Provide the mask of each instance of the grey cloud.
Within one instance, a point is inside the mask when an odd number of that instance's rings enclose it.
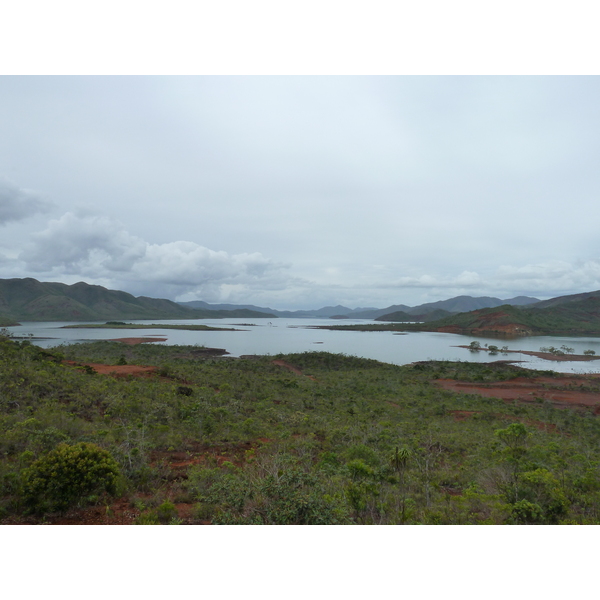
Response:
[[[524,265],[519,267],[504,265],[499,268],[496,277],[498,284],[508,286],[514,289],[525,289],[535,291],[542,291],[550,295],[559,295],[600,289],[600,258],[571,263],[566,261],[549,261],[541,263]]]
[[[119,222],[106,217],[96,216],[79,217],[70,212],[63,215],[60,219],[52,220],[44,231],[32,234],[32,242],[21,254],[19,258],[27,263],[30,269],[40,272],[61,268],[69,272],[96,270],[101,271],[123,271],[131,268],[136,260],[140,259],[145,254],[145,242],[128,234]]]
[[[446,288],[469,287],[481,286],[483,282],[480,276],[475,272],[465,271],[455,277],[442,277],[427,275],[423,275],[419,277],[402,277],[386,287],[390,287],[401,288],[405,287],[428,288]]]
[[[90,215],[80,216],[67,212],[60,219],[52,220],[45,230],[32,235],[32,241],[24,250],[19,257],[32,271],[58,275],[62,273],[76,274],[104,282],[111,281],[142,293],[152,293],[162,296],[177,296],[194,291],[198,293],[205,291],[216,295],[221,286],[240,286],[244,291],[255,286],[268,288],[274,286],[285,287],[289,279],[283,274],[284,265],[278,264],[258,253],[230,254],[224,251],[215,251],[190,241],[178,241],[162,244],[152,244],[128,233],[123,224],[116,220],[104,216]]]
[[[37,213],[46,212],[50,209],[51,205],[50,203],[41,199],[31,191],[20,188],[4,177],[0,177],[0,225],[12,222],[24,220],[32,216]]]

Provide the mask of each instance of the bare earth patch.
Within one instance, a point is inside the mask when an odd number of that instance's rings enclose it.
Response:
[[[309,375],[304,375],[300,369],[282,360],[277,359],[270,362],[275,365],[280,366],[298,375],[306,377],[316,382],[316,380],[313,376]]]
[[[149,377],[153,375],[158,371],[158,367],[154,366],[124,365],[110,365],[95,363],[78,363],[71,361],[62,361],[66,364],[77,367],[89,367],[97,373],[119,377],[133,376],[138,377]]]
[[[547,401],[558,407],[583,408],[595,408],[595,413],[600,413],[600,378],[587,375],[585,376],[541,377],[532,378],[520,377],[507,381],[484,383],[467,382],[450,379],[440,379],[433,382],[438,386],[457,393],[474,394],[486,397],[493,397],[508,401],[532,402]]]

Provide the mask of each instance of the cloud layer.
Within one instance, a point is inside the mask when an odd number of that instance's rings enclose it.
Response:
[[[102,281],[111,281],[142,293],[162,291],[163,296],[170,295],[179,296],[192,291],[202,295],[215,295],[221,286],[241,286],[245,288],[273,285],[274,279],[281,278],[280,285],[285,285],[284,267],[257,253],[230,254],[224,251],[215,251],[190,241],[178,241],[162,244],[152,244],[129,233],[120,221],[103,216],[95,215],[78,215],[70,212],[57,219],[51,220],[45,230],[32,234],[31,241],[19,256],[28,270],[48,276],[59,276],[64,273]]]
[[[21,221],[31,217],[36,214],[46,212],[50,209],[51,204],[41,199],[33,192],[19,188],[14,184],[4,177],[0,177],[0,225],[4,225],[10,222]]]
[[[595,219],[600,188],[597,160],[600,150],[600,77],[93,77],[5,78],[0,79],[0,172],[19,182],[0,181],[0,276],[50,278],[71,283],[80,279],[136,293],[163,297],[261,304],[278,308],[298,308],[341,303],[351,306],[413,305],[461,294],[508,297],[523,294],[541,297],[599,289],[600,240]],[[46,197],[56,202],[50,223],[45,221]]]
[[[29,241],[16,259],[0,258],[3,273],[13,274],[20,269],[43,279],[72,280],[84,279],[89,282],[129,291],[136,294],[185,300],[201,299],[211,302],[252,303],[284,308],[307,307],[336,302],[351,305],[389,305],[390,291],[395,303],[405,302],[408,295],[413,294],[413,304],[458,295],[491,295],[506,298],[517,295],[533,295],[544,297],[600,289],[600,258],[577,262],[552,261],[521,265],[503,265],[484,274],[467,270],[454,275],[431,272],[418,275],[390,277],[390,268],[374,269],[367,283],[359,278],[353,283],[334,282],[337,269],[325,269],[326,276],[319,280],[310,280],[291,274],[292,265],[279,263],[257,252],[232,254],[225,251],[216,251],[190,241],[177,241],[159,244],[149,242],[128,232],[124,224],[118,220],[97,214],[77,214],[70,212],[48,222],[44,230],[31,234]]]

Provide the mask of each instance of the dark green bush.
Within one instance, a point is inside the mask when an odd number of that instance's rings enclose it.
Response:
[[[100,494],[115,494],[119,470],[118,465],[109,452],[94,444],[82,442],[75,445],[61,444],[44,456],[37,460],[23,472],[23,495],[26,506],[35,513],[42,513],[57,510],[64,510],[76,505],[82,505],[97,499]]]
[[[156,510],[157,518],[161,524],[166,524],[172,521],[178,517],[177,509],[174,504],[168,501],[164,501]]]

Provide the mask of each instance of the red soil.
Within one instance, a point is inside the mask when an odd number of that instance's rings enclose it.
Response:
[[[543,377],[532,378],[520,377],[512,380],[488,383],[463,382],[449,379],[436,380],[435,384],[443,388],[454,392],[498,398],[509,401],[534,402],[542,400],[547,401],[558,407],[585,408],[594,406],[596,412],[600,413],[600,390],[598,377],[586,375],[586,376]]]
[[[144,377],[149,377],[153,375],[158,371],[158,367],[154,366],[122,365],[110,365],[94,363],[78,363],[71,361],[62,361],[66,364],[77,367],[78,366],[87,366],[92,368],[96,373],[109,375],[117,377],[125,377],[129,376]]]
[[[155,467],[162,465],[167,469],[166,479],[170,480],[179,479],[187,479],[187,470],[191,466],[211,461],[220,467],[226,461],[240,467],[248,458],[248,453],[253,451],[262,445],[271,441],[266,438],[260,438],[254,442],[249,442],[213,445],[196,443],[187,451],[175,450],[158,450],[150,453],[150,464]]]
[[[532,330],[522,325],[513,323],[498,323],[498,321],[511,319],[509,315],[502,311],[482,315],[479,322],[479,326],[466,328],[455,325],[450,325],[437,328],[436,331],[448,333],[462,333],[467,332],[472,335],[488,333],[491,331],[504,334],[510,336],[521,336],[533,334]]]
[[[301,376],[304,376],[314,381],[317,381],[314,377],[310,375],[304,375],[301,370],[286,362],[282,360],[277,359],[272,361],[271,360],[272,364],[285,368],[294,373]]]

